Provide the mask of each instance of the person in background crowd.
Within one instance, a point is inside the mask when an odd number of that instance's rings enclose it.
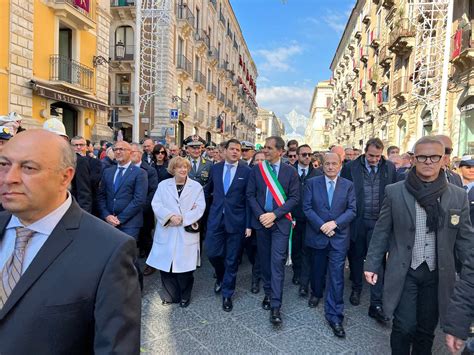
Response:
[[[131,163],[145,171],[147,176],[148,184],[148,189],[145,204],[143,210],[143,225],[140,229],[137,241],[139,248],[139,257],[143,258],[148,256],[153,242],[152,237],[152,232],[155,227],[153,211],[151,207],[151,202],[152,200],[158,185],[158,176],[155,168],[142,161],[142,147],[136,143],[131,143]],[[147,266],[146,266],[143,272],[144,277],[152,274],[155,270]]]
[[[300,185],[300,199],[297,207],[293,210],[292,214],[297,223],[293,230],[291,257],[293,264],[293,276],[292,281],[294,285],[299,285],[299,295],[305,298],[308,294],[308,287],[310,280],[310,275],[311,263],[310,252],[305,244],[306,226],[306,218],[303,212],[303,200],[304,188],[309,179],[322,174],[318,169],[314,169],[310,162],[312,154],[311,146],[305,144],[299,146],[296,151],[298,159],[294,166],[298,173]]]
[[[356,196],[357,210],[357,215],[351,226],[351,240],[348,255],[350,271],[350,278],[352,282],[352,291],[349,299],[352,305],[356,306],[360,304],[360,296],[363,284],[363,269],[367,248],[372,239],[379,237],[373,234],[373,229],[378,218],[384,197],[385,186],[396,182],[396,171],[394,165],[383,157],[384,143],[378,138],[372,138],[367,141],[364,154],[343,167],[340,176],[353,182]],[[379,281],[376,285],[370,287],[370,299],[369,316],[383,323],[389,320],[383,311],[383,262],[378,272],[380,276]]]
[[[362,153],[362,150],[357,148],[354,148],[353,151],[353,158],[354,156],[353,160],[357,159]]]
[[[13,136],[20,132],[24,130],[21,126],[22,117],[18,114],[15,112],[10,112],[8,115],[0,116],[0,126],[4,126],[7,127],[12,135]]]
[[[104,159],[106,155],[106,151],[108,147],[107,144],[108,142],[105,140],[101,140],[100,143],[100,148],[97,155],[100,160],[102,160]]]
[[[193,180],[197,181],[203,186],[206,184],[209,178],[209,171],[213,164],[209,161],[205,159],[201,156],[201,150],[202,142],[200,137],[196,135],[187,138],[186,143],[186,150],[188,154],[191,165],[191,169],[189,173],[189,177]]]
[[[347,161],[345,162],[354,160],[354,151],[352,147],[346,147],[344,150],[346,159],[345,160]]]
[[[388,158],[388,160],[392,162],[394,165],[397,171],[398,171],[402,164],[402,160],[400,156],[400,155],[392,153]]]
[[[316,169],[320,169],[322,166],[322,154],[318,152],[319,153],[313,153],[313,155],[311,159],[311,162],[314,168]]]
[[[255,153],[255,146],[251,143],[247,141],[243,141],[241,142],[242,150],[242,161],[246,163],[250,166],[250,163]]]
[[[9,128],[5,126],[0,126],[0,153],[3,147],[13,136],[11,131],[10,128]]]
[[[445,148],[442,142],[434,137],[425,136],[416,142],[414,148],[414,168],[410,170],[405,180],[386,187],[386,197],[370,243],[365,266],[365,279],[374,286],[379,282],[381,266],[388,252],[384,291],[384,304],[387,315],[394,318],[390,342],[393,354],[431,354],[435,330],[439,319],[441,328],[448,332],[453,331],[455,336],[460,334],[446,324],[448,304],[463,302],[452,293],[456,279],[455,260],[454,253],[462,264],[461,283],[466,286],[472,283],[473,268],[472,255],[474,248],[474,230],[469,219],[469,205],[465,191],[447,182],[446,176],[443,172]],[[463,334],[467,334],[469,323],[472,319],[467,315],[463,315],[465,329],[461,329]]]
[[[441,141],[445,148],[445,153],[443,157],[444,169],[448,182],[460,187],[464,186],[463,185],[461,178],[458,174],[454,172],[450,169],[451,161],[451,155],[453,150],[452,146],[452,142],[451,138],[445,135],[436,135],[435,138]]]
[[[208,219],[205,243],[208,258],[215,270],[216,278],[214,293],[222,292],[222,306],[224,311],[229,312],[233,309],[232,297],[235,291],[235,287],[240,253],[244,238],[251,237],[250,220],[250,209],[247,205],[245,193],[250,172],[248,164],[240,161],[241,155],[241,143],[235,139],[229,139],[226,144],[226,160],[215,165],[211,168],[209,181],[204,188],[206,200],[212,201],[208,214],[213,217]]]
[[[400,155],[400,151],[399,147],[395,146],[389,146],[387,149],[387,157],[390,161],[390,157],[393,155],[399,156]]]
[[[286,155],[287,159],[286,163],[293,166],[297,161],[298,160],[297,153],[296,149],[294,150],[289,150]]]
[[[462,179],[463,184],[463,188],[468,192],[468,198],[470,206],[470,213],[471,223],[474,223],[474,157],[469,155],[462,157],[460,162],[459,169]]]
[[[217,148],[214,142],[211,141],[211,142],[206,143],[205,148],[206,152],[205,150],[204,156],[205,158],[213,163],[215,163],[215,156],[217,153],[216,148]]]
[[[176,144],[172,143],[169,146],[169,159],[171,159],[177,156],[179,156],[180,149],[179,148]]]
[[[158,184],[162,181],[166,179],[173,177],[168,171],[168,162],[169,164],[168,154],[165,148],[162,144],[158,144],[154,146],[152,154],[153,158],[153,165],[157,172]]]
[[[100,152],[101,147],[100,143],[97,143],[97,142],[93,144],[93,153],[96,158],[99,159],[100,154],[101,150]]]
[[[300,195],[299,177],[295,169],[287,164],[283,164],[281,158],[284,151],[284,141],[281,137],[271,136],[266,139],[264,150],[266,159],[265,168],[262,163],[252,168],[247,189],[247,198],[252,211],[251,223],[252,229],[257,229],[258,258],[259,256],[264,286],[265,296],[261,305],[266,311],[271,309],[270,322],[274,325],[281,325],[282,321],[280,310],[282,301],[285,265],[288,250],[290,231],[292,227],[291,212],[297,206]],[[282,189],[286,197],[286,200],[273,192],[275,188]],[[276,175],[275,179],[269,169]],[[279,200],[278,204],[275,199]]]
[[[13,137],[0,154],[0,201],[7,211],[0,214],[0,241],[0,267],[2,278],[0,285],[0,354],[46,354],[57,353],[74,354],[110,353],[140,354],[141,303],[136,271],[133,266],[135,243],[130,237],[83,211],[71,197],[68,188],[73,176],[76,156],[67,141],[53,133],[41,129],[24,131]]]
[[[107,168],[115,166],[117,164],[115,160],[115,155],[113,151],[113,147],[110,147],[106,149],[106,155],[104,159],[102,160],[101,161],[103,166],[103,170],[107,169]]]
[[[298,148],[299,144],[297,140],[289,140],[287,143],[287,151],[294,150],[296,150]]]
[[[97,157],[94,153],[94,146],[91,142],[90,140],[86,140],[86,147],[87,155],[92,158],[97,158]]]
[[[354,186],[350,181],[338,176],[342,163],[339,155],[335,153],[325,153],[323,165],[324,176],[319,176],[308,181],[305,188],[303,210],[308,222],[305,241],[306,246],[311,250],[311,273],[312,277],[311,284],[311,296],[308,303],[309,307],[316,308],[323,296],[324,289],[327,282],[327,289],[325,305],[325,317],[337,337],[345,337],[345,332],[343,327],[344,309],[343,293],[344,289],[344,266],[350,239],[350,224],[356,215],[356,204]],[[329,265],[328,277],[325,276]]]
[[[343,147],[341,146],[333,146],[330,148],[330,152],[338,154],[341,160],[342,163],[343,161],[343,165],[349,162],[351,160],[346,160],[345,151]]]
[[[199,228],[193,224],[199,221],[205,211],[205,200],[202,186],[188,177],[191,167],[189,160],[181,157],[175,157],[169,162],[168,171],[174,177],[160,182],[152,201],[152,207],[157,220],[152,249],[145,263],[151,267],[160,270],[163,288],[160,293],[163,305],[168,305],[172,303],[179,303],[182,308],[189,307],[194,280],[193,271],[200,265]]]
[[[215,156],[215,163],[220,162],[225,160],[225,149],[226,141],[224,141],[219,144],[217,148],[217,152]]]
[[[143,141],[143,151],[142,160],[150,165],[154,164],[153,163],[153,149],[155,145],[154,141],[152,139],[148,138]]]

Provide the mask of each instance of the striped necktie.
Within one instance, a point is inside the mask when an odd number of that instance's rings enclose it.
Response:
[[[15,245],[13,253],[5,264],[0,274],[1,277],[0,282],[0,309],[3,307],[19,280],[22,274],[23,263],[26,246],[35,232],[23,227],[16,227],[16,236]]]

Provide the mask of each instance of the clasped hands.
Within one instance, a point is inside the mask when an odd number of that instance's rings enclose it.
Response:
[[[333,231],[337,228],[337,224],[334,222],[336,221],[331,221],[324,223],[320,228],[320,229],[323,233],[329,237],[331,237],[335,235],[335,231]]]
[[[275,218],[276,220],[276,215],[272,212],[268,212],[261,215],[260,214],[259,220],[262,225],[266,228],[271,228],[274,224]]]
[[[169,226],[177,226],[181,225],[183,221],[183,217],[179,215],[172,215],[169,220]]]
[[[112,215],[108,215],[105,219],[106,222],[115,227],[119,226],[120,224],[120,222],[117,216]]]

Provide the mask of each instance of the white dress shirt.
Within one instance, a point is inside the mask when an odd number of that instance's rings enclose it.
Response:
[[[65,202],[61,204],[58,208],[46,216],[28,226],[24,226],[20,220],[15,216],[13,214],[10,220],[6,227],[3,239],[0,243],[0,270],[2,270],[5,264],[14,251],[16,236],[16,232],[15,228],[20,227],[25,227],[35,232],[29,241],[26,247],[23,262],[22,274],[24,273],[59,222],[72,204],[72,199],[70,194],[68,191],[68,196]]]
[[[329,189],[330,185],[330,181],[334,181],[334,189],[335,189],[337,182],[338,176],[335,177],[334,180],[332,180],[325,175],[325,180],[327,192]]]
[[[120,170],[118,169],[120,168],[124,168],[124,170],[122,172],[122,177],[124,173],[125,175],[126,170],[128,169],[131,164],[131,162],[130,160],[127,164],[123,165],[117,165],[117,168],[115,173],[114,176],[113,182],[115,183],[116,178]]]
[[[225,175],[227,171],[228,167],[228,165],[231,165],[231,174],[229,187],[231,185],[235,176],[238,165],[238,161],[234,163],[229,163],[226,161],[225,160],[224,166],[222,178],[224,184]]]
[[[299,164],[297,165],[298,169],[298,175],[301,177],[303,169],[305,170],[305,175],[308,175],[309,169],[309,165],[307,166],[303,166]]]

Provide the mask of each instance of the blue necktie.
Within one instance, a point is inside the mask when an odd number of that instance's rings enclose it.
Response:
[[[327,192],[328,194],[329,207],[331,207],[332,203],[333,196],[334,192],[334,181],[330,180],[332,181],[329,181],[329,187]]]
[[[230,164],[225,164],[226,169],[227,169],[224,176],[224,193],[227,194],[231,184],[231,173],[232,165]]]
[[[265,210],[266,212],[270,212],[273,211],[273,197],[271,193],[267,187],[267,191],[265,203]],[[276,170],[276,165],[271,165],[271,167],[276,176],[277,175]]]
[[[123,172],[125,168],[123,167],[118,167],[118,171],[117,175],[115,179],[114,186],[114,191],[115,193],[118,189],[122,180],[123,176]]]

